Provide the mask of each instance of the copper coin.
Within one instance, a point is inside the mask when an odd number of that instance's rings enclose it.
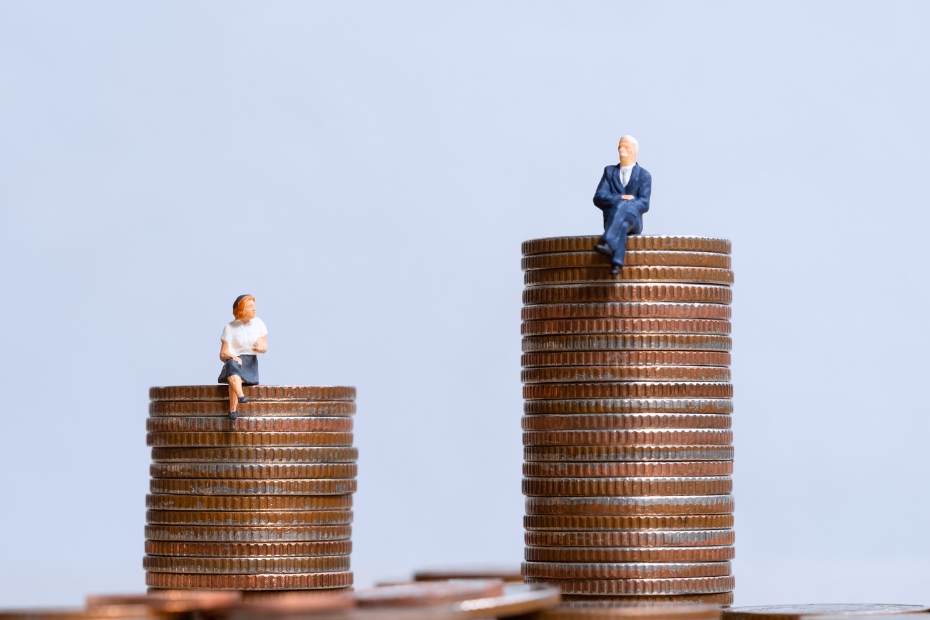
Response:
[[[616,516],[639,515],[700,515],[733,514],[735,506],[733,495],[703,495],[702,496],[640,497],[530,497],[525,500],[526,514],[588,516],[593,515]]]
[[[726,254],[731,254],[731,242],[726,239],[703,237],[666,236],[644,235],[632,235],[627,238],[627,251],[685,251],[708,252]],[[579,252],[593,252],[593,248],[599,242],[600,236],[564,236],[534,239],[522,243],[522,252],[524,256],[528,255],[546,253]]]
[[[348,540],[351,536],[351,526],[347,525],[327,526],[245,527],[223,526],[150,525],[145,527],[145,538],[149,540],[176,542],[306,542]]]
[[[631,547],[635,548],[658,547],[713,547],[734,545],[736,535],[732,529],[726,530],[695,530],[691,531],[679,530],[579,531],[528,531],[524,533],[525,545],[533,547]]]
[[[473,579],[469,580],[418,582],[361,589],[355,592],[354,598],[358,607],[409,607],[432,606],[467,600],[501,596],[504,592],[504,583],[500,580],[490,580]]]
[[[353,522],[353,512],[349,510],[326,511],[256,512],[243,511],[239,512],[225,511],[208,512],[190,511],[158,511],[148,510],[146,514],[146,523],[154,525],[214,525],[241,526],[256,525],[260,526],[315,525],[347,525]]]
[[[558,384],[528,385],[523,387],[523,397],[528,400],[561,399],[646,398],[733,398],[733,385],[725,383],[631,383],[580,383]],[[253,437],[273,434],[254,434]],[[338,432],[331,435],[340,435]]]
[[[624,265],[629,267],[638,266],[680,266],[725,269],[731,269],[731,259],[729,255],[719,253],[660,251],[627,251],[624,256]],[[592,251],[584,252],[551,253],[526,256],[521,259],[521,270],[526,271],[545,269],[557,269],[601,266],[610,268],[612,264],[610,258]]]
[[[356,413],[356,405],[354,401],[251,401],[238,406],[241,413],[250,417],[274,416],[300,417],[324,416],[333,417],[350,416]],[[225,418],[228,414],[228,396],[225,400],[207,401],[154,401],[149,404],[149,415],[153,417],[190,417],[217,416]]]
[[[608,446],[537,446],[524,448],[524,457],[526,461],[553,462],[615,462],[638,461],[721,461],[734,460],[734,451],[732,446],[720,445],[674,445],[664,446],[634,445],[612,445]]]
[[[590,382],[647,381],[679,381],[686,382],[731,381],[730,368],[710,366],[572,366],[567,367],[533,368],[521,370],[521,380],[526,384],[564,382]]]
[[[146,508],[152,510],[232,511],[304,511],[327,510],[350,510],[354,502],[351,495],[331,496],[238,496],[190,495],[182,496],[174,495],[146,495]]]
[[[730,429],[732,420],[730,415],[699,414],[693,415],[659,414],[634,414],[630,415],[612,414],[568,414],[566,415],[533,415],[523,416],[521,420],[522,429],[528,431],[572,430],[600,431],[611,430],[684,429]]]
[[[524,305],[576,303],[638,303],[661,302],[696,303],[713,303],[727,305],[732,302],[732,289],[728,286],[689,284],[659,284],[647,283],[631,284],[618,279],[611,283],[565,284],[538,286],[525,289],[522,295]]]
[[[732,569],[729,561],[721,562],[694,562],[636,563],[632,562],[612,563],[526,562],[522,563],[522,571],[525,577],[557,579],[577,579],[581,580],[598,579],[612,580],[617,579],[658,579],[712,577],[731,575]]]
[[[348,432],[353,430],[353,419],[349,417],[246,417],[246,412],[239,412],[239,417],[235,421],[219,417],[171,417],[149,418],[146,422],[146,431],[151,432],[214,432],[218,431],[253,432]]]
[[[358,449],[353,447],[293,447],[243,448],[231,447],[233,448],[152,448],[152,459],[156,462],[204,462],[208,463],[223,462],[296,462],[319,463],[355,463],[358,459]]]
[[[533,496],[643,496],[712,495],[729,494],[732,490],[732,478],[720,477],[669,478],[523,478],[522,489],[524,495]]]
[[[357,474],[357,465],[353,463],[327,464],[266,464],[204,463],[158,463],[150,466],[150,476],[160,478],[199,478],[222,479],[284,479],[288,478],[319,479],[335,479],[354,478]]]
[[[354,493],[358,487],[355,479],[308,479],[222,480],[197,479],[150,479],[150,492],[154,494],[243,495],[338,495]]]
[[[716,605],[682,604],[666,602],[630,602],[608,601],[592,601],[590,602],[562,602],[558,606],[542,611],[536,616],[534,620],[613,620],[617,619],[628,620],[720,620],[722,611]]]
[[[252,386],[243,386],[243,394],[251,400],[276,400],[319,401],[355,401],[356,393],[355,387],[335,386],[286,386],[254,385]],[[206,401],[212,400],[229,401],[228,385],[208,385],[176,386],[151,387],[149,391],[150,401],[189,401],[193,400]]]
[[[556,605],[560,599],[559,588],[545,584],[506,583],[504,587],[504,592],[502,596],[462,601],[452,604],[451,608],[464,617],[473,619],[484,618],[501,618],[531,614]]]
[[[571,334],[575,335],[583,334],[662,333],[706,334],[724,335],[731,333],[731,325],[729,320],[645,318],[588,318],[584,319],[565,319],[526,321],[521,324],[521,335],[528,336]]]
[[[733,432],[728,429],[652,429],[646,430],[561,431],[523,431],[523,446],[628,446],[633,445],[652,446],[727,445],[733,444]]]
[[[561,319],[601,318],[662,318],[685,319],[714,319],[729,320],[732,316],[732,311],[729,306],[718,304],[706,304],[663,302],[654,303],[577,303],[534,305],[524,306],[521,310],[521,321]]]
[[[518,565],[512,566],[471,566],[438,568],[415,571],[414,576],[414,581],[437,581],[477,579],[498,579],[506,583],[523,583],[523,576]]]
[[[328,612],[335,612],[334,617],[349,618],[347,614],[355,605],[350,592],[351,588],[339,588],[330,590],[251,592],[244,593],[244,599],[240,604],[228,607],[215,614],[207,614],[207,618],[221,618],[227,620],[267,620],[271,618],[303,618],[307,616],[322,618],[328,617],[319,615]],[[257,594],[268,594],[272,596],[254,596]]]
[[[529,477],[560,477],[565,478],[614,477],[668,477],[727,476],[733,473],[733,461],[700,461],[696,462],[644,462],[622,463],[576,463],[554,462],[529,462],[523,464],[523,475]]]
[[[269,573],[286,574],[333,572],[348,571],[351,558],[347,555],[337,556],[237,558],[214,558],[147,556],[143,557],[143,568],[150,572],[218,575],[223,574],[265,574]]]
[[[574,352],[649,351],[695,351],[726,352],[732,349],[732,341],[729,336],[718,334],[677,334],[671,333],[649,334],[612,334],[557,335],[525,336],[522,340],[522,349],[524,353],[544,352],[549,353]]]
[[[585,595],[562,594],[562,602],[577,602],[630,604],[639,602],[658,603],[664,602],[681,603],[696,603],[720,606],[731,605],[734,600],[733,592],[725,592],[721,593],[682,595],[663,595],[645,596],[635,595],[615,596],[595,595],[597,596]]]
[[[280,433],[272,432],[264,433],[250,432],[224,431],[196,433],[191,432],[173,433],[147,433],[147,445],[151,447],[240,447],[285,446],[351,446],[353,441],[353,433],[335,432],[292,433]]]
[[[541,285],[550,285],[601,282],[614,282],[623,283],[632,282],[731,285],[734,281],[734,274],[732,270],[697,267],[676,267],[624,266],[618,275],[611,275],[612,266],[594,266],[588,267],[557,269],[543,269],[524,272],[524,286],[531,287]]]
[[[525,560],[532,562],[567,562],[571,563],[610,562],[719,562],[734,559],[736,549],[732,546],[708,546],[704,547],[653,547],[649,548],[631,547],[525,547]]]
[[[521,364],[525,368],[586,366],[640,366],[644,365],[665,366],[728,366],[731,362],[731,355],[725,352],[703,351],[640,351],[616,350],[614,351],[568,352],[550,352],[526,353],[522,355]]]
[[[524,515],[524,527],[529,530],[632,530],[647,529],[670,530],[724,529],[733,527],[734,519],[733,514],[712,514],[708,515],[653,515],[643,516],[639,515],[621,516],[599,515]]]
[[[728,399],[581,399],[579,400],[564,400],[530,401],[524,402],[524,413],[528,415],[571,414],[631,414],[664,413],[707,414],[733,414],[733,401]]]
[[[930,607],[923,605],[867,604],[805,604],[803,605],[783,605],[738,607],[723,611],[724,620],[798,620],[802,617],[836,615],[848,616],[929,612]]]
[[[57,608],[7,609],[0,609],[0,620],[128,620],[132,619],[173,618],[178,616],[162,612],[158,612],[145,605],[108,605],[110,606],[81,609]]]
[[[325,556],[350,555],[352,548],[352,541],[340,541],[261,543],[200,543],[153,541],[145,541],[145,554],[150,555],[206,557],[253,557],[276,556],[286,557],[305,556]]]
[[[527,583],[551,583],[560,587],[563,593],[578,594],[600,594],[611,595],[626,594],[643,595],[684,594],[693,593],[698,594],[724,592],[733,590],[735,586],[735,578],[731,576],[719,577],[653,579],[578,579],[526,578]]]
[[[240,602],[242,598],[241,593],[229,591],[218,592],[202,591],[166,591],[143,594],[95,595],[86,597],[86,604],[88,609],[128,605],[142,605],[149,608],[158,613],[187,613],[210,610],[227,607]]]
[[[158,588],[181,589],[282,590],[328,588],[340,588],[352,585],[354,575],[350,572],[312,573],[298,574],[210,575],[164,573],[149,573],[145,577],[147,586]]]

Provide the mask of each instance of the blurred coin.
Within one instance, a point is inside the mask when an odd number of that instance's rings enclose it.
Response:
[[[360,607],[410,607],[431,606],[466,600],[493,597],[503,595],[504,589],[503,581],[495,579],[470,579],[468,580],[420,582],[361,589],[355,592],[354,597],[356,604]]]
[[[145,526],[145,536],[147,540],[182,542],[309,542],[339,540],[349,540],[351,533],[351,525],[329,526],[245,527],[215,526],[156,525]]]
[[[235,496],[209,495],[155,495],[146,495],[146,508],[153,510],[231,511],[300,511],[331,510],[348,510],[352,508],[353,502],[352,495],[308,496]]]
[[[226,463],[157,463],[150,466],[150,475],[155,478],[199,478],[222,479],[337,479],[354,478],[357,474],[357,464],[350,463],[331,464],[327,463],[309,464],[248,464]]]
[[[523,562],[522,567],[523,576],[532,578],[575,579],[585,580],[590,579],[655,579],[711,577],[731,575],[731,566],[729,561],[718,561],[716,562],[691,562],[639,563],[633,562],[609,563]]]
[[[735,506],[733,495],[710,495],[712,496],[618,497],[529,497],[525,501],[527,515],[708,515],[733,513]]]
[[[184,617],[180,614],[156,611],[146,605],[107,605],[109,606],[83,609],[57,608],[0,609],[0,620],[127,620],[178,619]]]
[[[86,597],[86,604],[88,609],[101,608],[123,605],[141,605],[158,612],[183,613],[221,608],[236,604],[242,600],[241,593],[229,591],[191,591],[165,590],[165,591],[142,594],[95,595]]]
[[[156,511],[148,510],[146,514],[146,523],[155,525],[164,524],[184,525],[275,526],[346,525],[351,524],[353,520],[352,510],[326,511],[252,512],[215,511],[211,512],[189,511]]]
[[[209,543],[156,541],[146,540],[145,545],[145,553],[149,555],[204,557],[253,557],[276,556],[286,557],[305,556],[324,556],[347,555],[351,553],[352,547],[351,541],[292,542],[268,543]]]
[[[631,620],[719,620],[722,612],[718,606],[693,604],[607,601],[593,601],[591,602],[564,602],[555,607],[539,613],[533,620],[612,620],[616,619]]]
[[[258,590],[281,590],[331,588],[338,588],[352,585],[353,577],[351,572],[308,573],[300,574],[229,575],[205,575],[146,572],[146,585],[155,588],[183,589]]]
[[[646,529],[669,530],[725,529],[732,527],[734,522],[733,514],[667,515],[633,516],[577,516],[576,515],[524,515],[524,527],[528,530],[639,530]]]
[[[562,600],[566,602],[589,602],[618,603],[627,604],[637,602],[657,603],[662,602],[709,604],[716,605],[731,605],[734,600],[733,591],[729,592],[706,594],[676,595],[621,595],[617,596],[603,595],[584,595],[562,594]]]
[[[253,480],[170,479],[150,479],[150,492],[159,494],[250,495],[337,495],[353,493],[358,489],[356,479],[309,479],[283,480],[279,479]]]
[[[146,571],[158,573],[179,573],[212,575],[233,574],[237,575],[274,573],[281,574],[340,572],[349,570],[350,560],[348,555],[335,556],[287,557],[231,558],[215,558],[148,556],[143,557],[143,567]]]
[[[624,594],[647,595],[674,594],[696,594],[725,592],[733,590],[735,586],[735,579],[731,576],[716,577],[685,578],[669,579],[572,579],[526,578],[527,583],[550,583],[559,586],[563,593],[578,594]]]
[[[209,463],[222,462],[298,462],[334,463],[357,462],[359,449],[351,447],[277,447],[257,448],[241,447],[181,448],[152,448],[152,459],[156,462],[205,462]]]
[[[523,583],[523,576],[518,565],[511,566],[465,566],[436,568],[416,571],[413,577],[414,581],[439,581],[469,579],[498,579],[506,583]]]
[[[718,562],[735,559],[735,548],[730,546],[686,547],[531,547],[525,547],[525,559],[529,562],[561,562],[578,563],[601,562]]]
[[[356,606],[348,588],[330,591],[294,591],[261,593],[273,595],[260,597],[249,596],[236,605],[231,605],[214,613],[204,614],[207,619],[228,620],[262,620],[273,619],[277,620],[305,618],[311,616],[318,619],[324,612],[344,613]]]
[[[526,531],[524,535],[526,546],[551,547],[693,547],[702,546],[715,547],[733,545],[735,541],[735,535],[732,529],[720,530],[696,530],[692,531],[678,530],[640,530],[596,531]]]
[[[920,605],[870,604],[805,604],[803,605],[781,605],[738,607],[724,611],[724,620],[797,620],[802,617],[811,616],[842,615],[843,616],[912,613],[930,611],[930,606]]]

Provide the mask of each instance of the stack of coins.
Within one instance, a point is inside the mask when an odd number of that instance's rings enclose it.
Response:
[[[525,560],[522,569],[526,581],[559,584],[566,600],[611,599],[732,603],[734,584],[730,561],[734,556],[732,481],[732,388],[729,368],[731,283],[730,242],[710,238],[630,236],[622,273],[611,277],[609,260],[593,251],[597,237],[563,237],[532,240],[523,244],[525,283],[522,331],[523,337],[524,429]]]
[[[352,494],[356,489],[357,451],[353,446],[354,387],[250,386],[242,388],[250,402],[240,405],[238,421],[228,420],[228,387],[214,386],[151,387],[147,442],[152,449],[150,493],[147,497],[147,521],[144,565],[148,587],[160,589],[295,590],[347,588],[354,582],[350,569]]]

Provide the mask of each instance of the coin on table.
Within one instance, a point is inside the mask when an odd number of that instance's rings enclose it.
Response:
[[[660,461],[722,461],[733,460],[734,456],[733,446],[727,445],[635,445],[604,445],[598,446],[576,445],[558,445],[528,446],[524,448],[524,460],[530,462],[605,462]]]
[[[201,557],[253,557],[276,556],[286,557],[307,556],[325,556],[350,555],[352,548],[352,542],[348,540],[338,541],[262,543],[209,543],[156,541],[146,540],[145,545],[145,554],[150,555]]]
[[[579,531],[527,531],[524,535],[526,545],[541,547],[668,547],[727,546],[735,544],[735,535],[732,529],[720,530],[679,530]]]
[[[726,561],[716,562],[675,562],[639,563],[633,562],[611,563],[524,562],[521,566],[524,577],[539,578],[585,580],[594,579],[612,580],[617,579],[657,579],[713,577],[730,575],[732,571],[730,562]]]
[[[181,614],[176,614],[156,611],[146,605],[108,605],[110,606],[80,609],[56,608],[0,609],[0,620],[132,620],[137,619],[142,620],[182,618]]]
[[[521,379],[523,383],[582,382],[615,381],[678,381],[687,382],[730,381],[731,377],[729,368],[714,366],[569,366],[565,367],[533,368],[521,370]]]
[[[523,576],[518,565],[511,566],[472,566],[442,567],[415,571],[413,581],[435,581],[481,579],[498,579],[506,583],[523,583]]]
[[[585,319],[561,319],[526,321],[521,324],[521,335],[532,336],[571,334],[671,333],[694,334],[729,334],[732,326],[728,320],[703,319],[602,318],[589,318]]]
[[[573,414],[548,414],[524,415],[521,420],[522,429],[528,431],[573,430],[601,431],[608,430],[686,429],[730,429],[732,422],[731,415],[703,414],[598,414],[575,413]]]
[[[235,421],[219,417],[151,417],[146,422],[146,431],[151,432],[224,432],[228,431],[243,432],[348,432],[353,430],[353,417],[249,417],[249,411],[239,411],[239,417]]]
[[[156,495],[146,495],[146,508],[152,510],[230,511],[283,511],[350,510],[353,505],[353,495],[279,496],[234,496],[212,495]]]
[[[674,496],[656,497],[652,496],[630,497],[528,497],[525,501],[526,514],[531,515],[701,515],[732,514],[736,505],[732,495],[705,495],[703,496]]]
[[[264,463],[275,462],[342,463],[355,463],[358,459],[358,449],[353,447],[223,447],[189,448],[185,447],[169,448],[152,448],[152,459],[156,462],[200,462],[211,463],[260,462]]]
[[[356,396],[355,387],[339,386],[289,386],[253,385],[243,387],[243,395],[253,401],[269,400],[280,401],[354,401]],[[149,392],[150,401],[158,401],[225,400],[229,399],[228,386],[208,385],[150,387]]]
[[[705,252],[647,251],[627,251],[624,256],[624,265],[629,267],[638,266],[676,266],[731,269],[731,257],[725,254]],[[565,253],[553,253],[524,256],[521,261],[521,270],[526,271],[545,269],[555,269],[593,267],[612,267],[611,258],[595,252],[569,252]]]
[[[284,590],[346,587],[353,584],[353,574],[348,572],[310,573],[298,574],[210,575],[147,572],[145,578],[147,586],[155,588],[180,589],[257,590]]]
[[[524,284],[528,287],[543,285],[576,284],[607,282],[628,283],[636,282],[655,283],[659,282],[668,283],[731,285],[735,282],[733,270],[698,267],[623,266],[618,275],[613,275],[611,266],[599,266],[536,270],[524,272]]]
[[[249,403],[240,405],[243,413],[251,417],[272,416],[350,416],[356,413],[356,404],[352,401],[250,401]],[[228,416],[229,403],[227,399],[211,401],[154,401],[149,404],[149,416],[156,417],[216,416],[224,418]]]
[[[271,558],[267,557],[253,558],[237,558],[144,556],[143,567],[146,571],[160,573],[178,573],[211,575],[232,574],[293,574],[335,572],[347,571],[350,566],[350,558],[347,554],[339,556],[323,556]]]
[[[562,602],[557,606],[539,613],[534,620],[612,620],[616,619],[631,620],[719,620],[721,616],[720,608],[714,605],[684,604],[661,602],[653,603],[647,602],[590,601],[592,602]]]
[[[726,285],[674,284],[669,283],[655,284],[638,283],[632,284],[619,279],[610,283],[564,284],[554,284],[540,285],[527,288],[523,291],[522,298],[524,305],[533,305],[575,303],[673,302],[696,303],[711,303],[727,305],[732,302],[732,289]]]
[[[734,546],[709,546],[707,547],[525,547],[525,559],[529,562],[565,562],[570,563],[613,562],[720,562],[735,559],[735,550]]]
[[[782,605],[738,607],[724,611],[724,620],[797,620],[803,617],[814,616],[840,615],[844,616],[913,613],[930,611],[930,606],[922,605],[866,604],[804,604],[802,605]]]
[[[537,515],[524,515],[523,521],[525,529],[530,530],[639,530],[643,529],[670,530],[726,529],[733,527],[734,519],[732,514],[671,515],[627,516],[611,516]]]
[[[241,511],[158,511],[148,510],[146,514],[146,523],[151,524],[248,526],[280,526],[347,525],[352,523],[354,516],[352,510],[325,511],[297,511],[279,512],[263,511],[259,512]]]
[[[353,493],[358,489],[356,479],[343,479],[239,480],[180,479],[150,479],[150,492],[160,494],[270,495],[339,495]]]
[[[672,302],[652,303],[564,303],[526,306],[521,309],[521,321],[556,319],[591,318],[668,318],[691,319],[716,319],[729,320],[733,313],[729,306],[717,304],[678,303]]]
[[[556,367],[589,366],[637,366],[647,365],[716,366],[728,366],[731,362],[731,353],[716,351],[657,351],[635,350],[609,350],[607,351],[567,351],[524,353],[521,357],[521,365],[525,368]]]
[[[217,609],[236,604],[243,600],[240,592],[226,591],[211,592],[207,591],[177,591],[165,590],[165,591],[142,594],[95,595],[86,597],[86,605],[88,609],[127,605],[141,605],[149,608],[158,613],[187,613]]]
[[[726,383],[670,383],[648,382],[629,382],[627,383],[576,383],[527,385],[523,387],[524,398],[528,400],[569,399],[637,398],[733,398],[733,385]]]
[[[571,594],[608,595],[630,594],[635,595],[688,594],[705,594],[732,591],[735,586],[735,578],[731,576],[711,577],[656,579],[572,579],[526,578],[526,583],[549,583],[560,586],[562,592]]]
[[[732,349],[732,340],[730,336],[718,334],[679,334],[671,333],[649,334],[631,334],[583,334],[524,336],[521,342],[521,347],[524,354],[547,353],[607,353],[633,351],[652,352],[713,352],[726,353]]]
[[[584,595],[562,594],[562,600],[566,602],[591,602],[618,603],[627,604],[637,602],[657,603],[662,602],[687,603],[695,603],[717,605],[731,605],[734,600],[733,592],[723,592],[721,593],[681,595],[625,595],[618,596],[596,595]]]
[[[147,433],[146,440],[149,447],[236,447],[287,446],[342,446],[351,447],[354,434],[345,432],[283,433],[272,432],[264,433],[225,431],[223,432],[209,432]]]
[[[631,445],[644,446],[726,445],[732,444],[733,432],[728,429],[651,429],[647,430],[608,430],[586,431],[523,431],[523,445],[528,447],[537,446],[627,446]]]
[[[505,590],[503,581],[495,579],[472,579],[468,580],[444,581],[428,581],[382,586],[357,590],[353,596],[358,607],[409,607],[432,606],[466,600],[501,596]]]
[[[357,474],[358,470],[356,463],[345,463],[331,464],[327,463],[309,464],[250,464],[228,463],[157,463],[150,466],[150,476],[156,478],[199,478],[222,479],[336,479],[354,478]]]
[[[191,542],[308,542],[342,540],[348,540],[351,536],[351,525],[327,526],[305,526],[263,527],[247,526],[241,527],[217,526],[146,525],[144,538],[155,541]]]
[[[271,596],[246,596],[241,603],[229,606],[214,613],[206,614],[205,618],[214,618],[228,620],[266,620],[270,618],[295,618],[310,615],[315,616],[327,612],[334,612],[339,617],[356,606],[347,587],[335,590],[266,592],[260,594],[270,594]],[[254,595],[258,592],[246,593]]]
[[[731,254],[731,242],[725,239],[705,237],[681,236],[631,235],[627,237],[627,251],[686,251],[707,252],[725,254]],[[524,241],[521,246],[523,256],[546,253],[581,252],[593,252],[593,248],[600,240],[600,236],[566,236],[542,238]]]
[[[687,477],[710,476],[727,476],[733,473],[733,461],[699,461],[697,462],[648,462],[626,463],[576,463],[554,462],[528,462],[523,464],[523,475],[529,477],[554,477],[577,478],[600,477]]]
[[[726,415],[733,413],[733,401],[729,399],[575,399],[573,400],[556,400],[528,401],[524,403],[524,414],[529,415],[606,414],[622,414],[626,415],[643,414],[703,414]]]

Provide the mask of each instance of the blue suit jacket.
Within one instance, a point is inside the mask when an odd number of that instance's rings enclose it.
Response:
[[[620,164],[606,166],[593,200],[595,205],[604,212],[604,219],[605,227],[611,210],[619,206],[626,212],[624,219],[629,220],[632,229],[637,228],[642,231],[642,215],[648,211],[651,192],[651,175],[637,163],[633,168],[627,186],[622,185],[620,171]],[[621,195],[632,195],[636,198],[630,200],[622,200]]]

